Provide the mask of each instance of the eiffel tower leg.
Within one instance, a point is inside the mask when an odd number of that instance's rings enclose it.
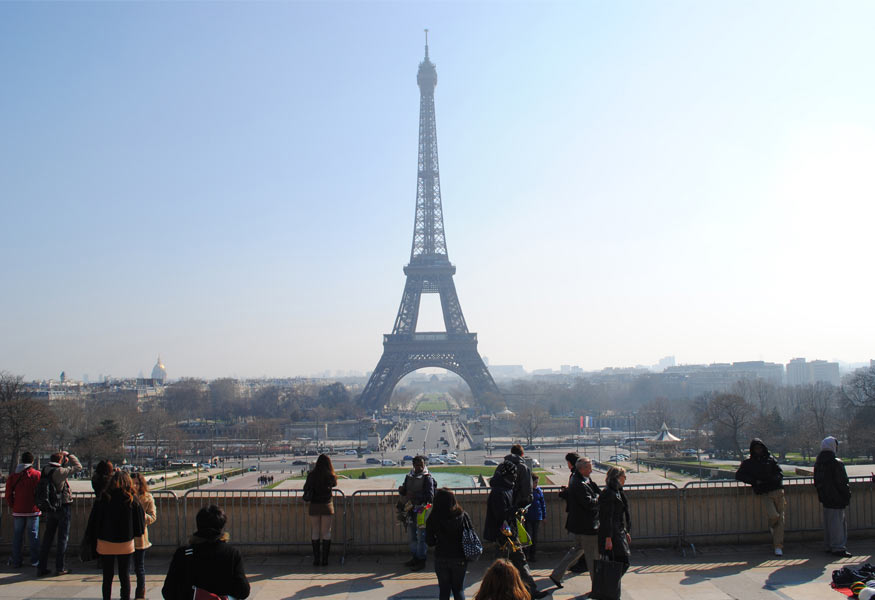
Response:
[[[403,369],[404,357],[393,353],[384,352],[363,391],[361,397],[361,402],[367,410],[379,410],[389,402],[392,393],[397,383],[404,375]]]

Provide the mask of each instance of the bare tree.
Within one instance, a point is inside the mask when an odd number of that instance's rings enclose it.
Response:
[[[54,416],[45,404],[29,397],[24,387],[22,378],[0,371],[0,438],[5,449],[9,454],[9,471],[13,472],[22,449],[27,447],[38,452],[48,439],[48,433],[54,424]]]
[[[868,369],[862,369],[853,374],[840,388],[840,397],[846,404],[858,407],[866,405],[875,406],[875,366]]]
[[[733,394],[718,394],[708,401],[708,420],[715,430],[715,437],[719,438],[723,437],[739,459],[743,459],[743,454],[739,439],[753,421],[756,415],[756,407],[746,401],[740,396]]]
[[[523,406],[517,414],[517,425],[519,433],[525,438],[527,447],[532,447],[533,441],[541,427],[549,418],[548,412],[538,404],[531,402]]]

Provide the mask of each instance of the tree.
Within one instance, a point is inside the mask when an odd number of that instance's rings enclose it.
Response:
[[[875,366],[868,369],[862,369],[855,372],[840,388],[840,397],[846,404],[858,407],[866,405],[871,406],[875,406]]]
[[[111,419],[103,419],[96,427],[90,430],[76,440],[73,445],[74,452],[81,461],[90,469],[95,461],[110,459],[118,464],[123,455],[122,435],[116,422]]]
[[[534,402],[530,402],[523,406],[517,414],[516,420],[519,433],[526,439],[526,446],[531,448],[533,444],[533,440],[536,436],[543,423],[547,421],[549,417],[547,411],[538,404]]]
[[[732,449],[740,460],[744,457],[739,439],[746,431],[756,416],[756,408],[740,396],[732,394],[718,394],[709,400],[707,407],[707,415],[708,421],[714,429],[715,441],[715,446],[722,449]]]
[[[663,424],[672,421],[673,412],[670,401],[667,398],[661,397],[650,401],[643,405],[637,414],[638,423],[638,427],[644,430],[659,430]]]
[[[50,431],[54,424],[54,416],[45,404],[29,397],[24,387],[22,378],[0,371],[0,438],[4,451],[9,452],[9,473],[14,472],[20,453],[26,448],[38,452],[48,440]]]

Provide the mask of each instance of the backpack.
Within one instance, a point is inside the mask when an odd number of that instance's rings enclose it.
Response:
[[[37,486],[34,495],[34,502],[41,512],[54,512],[60,509],[62,505],[62,500],[61,493],[53,481],[52,474],[55,469],[48,469],[43,472]]]

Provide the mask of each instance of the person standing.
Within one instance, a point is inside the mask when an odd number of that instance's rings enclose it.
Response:
[[[520,509],[529,505],[532,501],[532,488],[531,471],[524,460],[524,450],[521,444],[513,444],[509,454],[504,457],[504,461],[512,463],[515,466],[516,478],[515,486],[513,490],[513,503],[515,508]]]
[[[107,487],[93,506],[87,528],[88,538],[97,540],[96,549],[100,556],[103,569],[102,590],[103,600],[110,600],[115,566],[118,565],[118,572],[121,600],[130,600],[130,560],[136,549],[135,539],[145,533],[145,516],[143,508],[137,499],[129,475],[123,471],[117,471],[112,476]]]
[[[423,456],[416,456],[412,461],[412,469],[405,477],[403,484],[398,488],[398,492],[406,501],[408,508],[406,512],[406,524],[409,536],[409,546],[413,557],[404,564],[415,571],[423,569],[426,563],[427,546],[425,539],[425,518],[424,513],[433,502],[436,485],[434,479],[428,471]]]
[[[599,504],[600,487],[591,479],[592,469],[592,461],[587,457],[580,457],[577,461],[575,471],[569,481],[569,486],[559,493],[565,499],[567,516],[565,528],[574,536],[574,544],[556,566],[550,576],[551,581],[559,588],[563,587],[561,582],[568,567],[576,563],[583,557],[592,579],[593,573],[593,563],[598,555],[598,533],[600,525]]]
[[[100,497],[102,493],[107,487],[114,472],[114,467],[111,461],[107,460],[101,460],[95,467],[91,480],[92,489],[96,497]]]
[[[31,566],[36,567],[39,561],[39,545],[38,534],[40,510],[35,504],[34,494],[41,475],[39,471],[33,467],[34,457],[31,452],[25,452],[20,457],[21,461],[17,466],[14,473],[6,480],[5,500],[13,517],[13,535],[12,554],[10,563],[13,568],[20,568],[23,562],[22,551],[25,535],[27,539]]]
[[[147,482],[142,473],[134,473],[131,478],[134,492],[144,512],[144,530],[143,534],[135,538],[135,548],[133,556],[133,566],[136,577],[135,600],[145,599],[145,551],[152,546],[148,536],[148,527],[157,521],[157,515],[155,501],[149,490]]]
[[[541,523],[546,517],[546,505],[543,491],[539,486],[539,475],[536,473],[532,473],[532,493],[533,499],[527,510],[525,519],[526,529],[529,534],[531,545],[525,549],[526,558],[531,563],[536,563],[536,552],[539,528]]]
[[[838,440],[832,436],[828,436],[822,441],[821,450],[816,459],[814,467],[814,482],[822,508],[824,528],[825,550],[837,556],[844,557],[853,556],[846,550],[847,536],[847,525],[845,511],[850,502],[851,494],[848,477],[843,462],[836,457],[838,449]]]
[[[83,468],[77,457],[64,450],[51,455],[49,464],[41,471],[41,478],[50,477],[53,485],[60,495],[60,509],[50,512],[44,512],[45,527],[40,546],[40,556],[36,576],[40,577],[49,575],[48,558],[52,545],[57,535],[56,561],[55,559],[56,575],[64,575],[71,572],[65,565],[65,556],[70,530],[73,497],[68,481],[69,477]]]
[[[303,488],[304,492],[310,494],[308,513],[311,520],[311,541],[314,561],[313,566],[327,565],[331,542],[331,530],[334,512],[333,497],[333,489],[337,484],[337,478],[330,458],[325,454],[320,454],[316,461],[314,468],[308,474]]]
[[[625,563],[627,569],[630,562],[631,524],[628,502],[623,490],[626,479],[626,470],[619,467],[611,467],[607,472],[605,488],[600,492],[598,500],[599,519],[598,532],[598,548],[600,553],[608,555],[613,561]]]
[[[442,487],[436,491],[432,510],[426,521],[426,545],[435,547],[435,570],[439,587],[439,600],[449,600],[451,592],[455,600],[464,600],[464,582],[467,564],[463,546],[462,537],[466,522],[470,524],[470,518],[458,503],[452,491]]]
[[[768,449],[761,439],[755,437],[750,444],[750,456],[742,462],[735,474],[735,479],[752,486],[754,493],[760,497],[767,514],[775,556],[783,556],[786,503],[783,487],[783,473],[776,461],[771,455]]]

